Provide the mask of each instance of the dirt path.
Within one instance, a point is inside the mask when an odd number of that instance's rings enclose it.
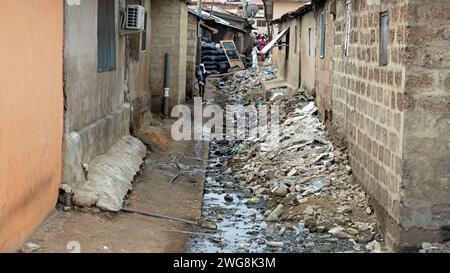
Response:
[[[174,222],[121,213],[117,214],[106,213],[93,209],[82,209],[67,212],[57,211],[40,227],[28,241],[41,246],[39,252],[48,253],[59,252],[71,252],[72,248],[80,246],[83,253],[118,253],[122,252],[147,253],[182,252],[185,247],[188,233],[193,230],[192,226]],[[147,159],[140,174],[134,184],[134,190],[125,203],[125,207],[138,210],[192,220],[200,219],[204,188],[205,175],[207,160],[198,160],[198,158],[207,159],[209,152],[209,143],[189,141],[164,143],[167,149],[162,152],[151,153]],[[155,135],[164,142],[171,141],[170,132],[172,121],[165,121],[156,131]],[[187,175],[182,176],[171,185],[170,181],[179,173],[174,160],[184,154],[180,163],[186,170]],[[215,88],[210,84],[206,99],[216,100]]]

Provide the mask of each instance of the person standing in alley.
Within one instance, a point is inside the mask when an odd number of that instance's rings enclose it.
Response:
[[[196,77],[198,81],[200,97],[201,96],[203,100],[205,96],[206,79],[207,75],[207,71],[204,64],[200,64],[197,70]]]
[[[257,69],[258,67],[258,54],[260,54],[260,51],[259,51],[257,43],[255,43],[252,51],[252,60],[253,64],[252,67],[253,69]]]

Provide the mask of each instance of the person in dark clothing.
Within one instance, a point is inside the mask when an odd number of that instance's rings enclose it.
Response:
[[[204,64],[200,64],[197,70],[196,77],[198,81],[200,96],[201,96],[203,100],[205,95],[206,80],[208,72],[207,71]]]

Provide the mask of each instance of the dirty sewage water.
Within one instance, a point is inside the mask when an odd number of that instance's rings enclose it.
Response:
[[[311,233],[303,227],[281,222],[265,222],[264,212],[267,208],[267,201],[253,197],[254,195],[243,189],[230,171],[222,171],[230,154],[225,152],[233,145],[227,141],[212,141],[211,146],[210,157],[205,186],[205,191],[203,207],[203,218],[216,222],[218,228],[215,232],[198,228],[194,233],[187,244],[186,251],[192,253],[291,253],[355,252],[353,245],[346,240],[337,239],[328,234],[321,234]]]
[[[209,253],[245,251],[247,249],[255,252],[264,250],[265,243],[262,237],[266,230],[267,226],[263,221],[263,216],[259,210],[245,205],[245,201],[251,199],[250,195],[241,190],[238,181],[235,180],[231,174],[223,174],[222,167],[227,159],[228,155],[219,155],[218,151],[222,148],[227,147],[227,142],[218,143],[213,141],[211,144],[211,152],[206,181],[203,209],[203,218],[215,221],[219,229],[215,232],[210,232],[203,230],[197,230],[197,235],[192,236],[187,248],[187,252],[205,252]]]

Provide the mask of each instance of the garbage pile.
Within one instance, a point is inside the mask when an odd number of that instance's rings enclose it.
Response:
[[[229,97],[228,101],[234,103],[239,102],[242,100],[246,103],[252,103],[258,100],[265,100],[265,95],[263,89],[262,82],[272,80],[276,78],[277,70],[276,68],[268,66],[256,70],[254,69],[249,69],[240,71],[234,74],[225,81],[219,84],[219,89]]]
[[[329,234],[340,239],[346,239],[353,243],[366,244],[376,239],[383,240],[377,231],[376,220],[368,196],[360,185],[355,182],[345,147],[338,148],[333,145],[324,125],[317,116],[317,108],[309,94],[300,90],[291,90],[286,87],[273,90],[269,90],[263,103],[271,107],[278,104],[280,111],[280,132],[269,132],[256,138],[234,143],[229,149],[233,156],[224,167],[225,173],[234,173],[234,177],[239,180],[240,184],[254,194],[256,202],[263,200],[267,201],[270,209],[265,212],[266,222],[289,222],[291,228],[299,230],[306,229],[313,233]],[[248,98],[250,94],[260,94],[262,81],[275,78],[274,69],[266,67],[261,69],[243,71],[235,74],[233,78],[224,83],[225,87],[219,88],[234,100],[241,96]]]
[[[218,73],[227,73],[230,68],[225,52],[220,44],[213,43],[208,38],[202,38],[202,63],[205,64],[205,67],[208,72],[213,74]]]
[[[419,251],[419,253],[450,253],[450,247],[447,245],[434,243],[434,244],[428,242],[424,242],[422,245],[422,247]]]

